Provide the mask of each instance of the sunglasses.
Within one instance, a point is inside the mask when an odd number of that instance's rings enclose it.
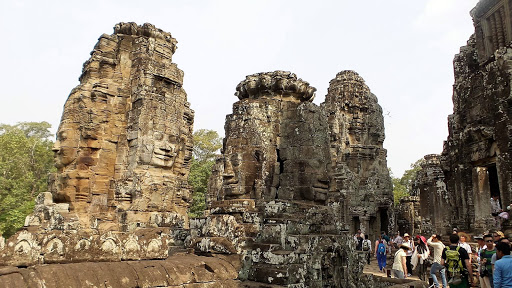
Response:
[[[491,240],[486,240],[486,242],[487,242],[491,243],[495,241]]]

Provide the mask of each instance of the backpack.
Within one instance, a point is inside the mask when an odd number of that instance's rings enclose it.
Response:
[[[369,240],[363,240],[362,246],[362,250],[364,251],[368,251],[370,248]]]
[[[446,257],[445,261],[445,265],[447,268],[448,272],[451,277],[460,276],[462,273],[464,269],[459,251],[460,249],[464,249],[459,246],[457,246],[455,250],[451,250],[449,247],[445,247],[445,253]]]
[[[386,248],[384,244],[384,242],[383,244],[382,242],[378,244],[378,246],[377,250],[380,255],[382,255],[386,254]]]

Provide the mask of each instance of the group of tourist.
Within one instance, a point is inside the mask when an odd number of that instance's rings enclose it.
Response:
[[[512,261],[510,240],[505,237],[503,232],[498,231],[474,238],[479,244],[474,254],[468,242],[471,240],[469,235],[454,228],[452,233],[449,237],[449,246],[445,246],[440,235],[434,234],[427,239],[419,234],[413,238],[406,232],[402,238],[398,232],[395,237],[391,238],[383,231],[372,247],[371,242],[360,230],[354,237],[359,243],[356,248],[366,252],[368,265],[373,254],[377,260],[380,272],[386,272],[387,256],[394,252],[394,261],[390,273],[396,278],[405,278],[410,277],[412,272],[417,268],[418,275],[422,280],[426,280],[429,273],[435,287],[441,287],[437,277],[440,276],[443,287],[457,288],[468,287],[479,284],[483,288],[493,288],[512,287]],[[472,276],[473,271],[471,263],[472,257],[478,264],[478,281],[474,281]],[[433,261],[429,260],[431,248]],[[431,271],[427,272],[429,263]]]

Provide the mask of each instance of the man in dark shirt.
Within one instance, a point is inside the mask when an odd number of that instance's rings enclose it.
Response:
[[[468,273],[462,273],[462,283],[455,285],[449,283],[450,288],[469,288],[473,281],[472,277],[468,277],[468,275],[472,275],[472,267],[470,263],[470,259],[468,254],[466,250],[462,248],[458,249],[459,254],[464,270],[468,270]],[[444,249],[456,250],[458,246],[459,238],[458,234],[450,234],[450,246]],[[442,259],[441,264],[444,265],[446,260],[446,250],[443,250],[442,255]],[[449,280],[453,275],[448,275]]]

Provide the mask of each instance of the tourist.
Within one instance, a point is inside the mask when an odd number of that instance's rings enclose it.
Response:
[[[458,246],[464,248],[470,257],[470,261],[471,263],[472,251],[471,246],[466,242],[469,241],[470,241],[470,236],[464,232],[459,232],[458,235],[460,239],[459,242]]]
[[[371,240],[367,239],[369,238],[369,235],[365,235],[365,240],[363,240],[362,245],[362,250],[367,253],[366,254],[365,256],[367,261],[367,264],[370,264],[370,259],[372,254],[371,245]]]
[[[495,221],[495,226],[497,230],[500,230],[501,228],[501,217],[499,217],[500,213],[503,212],[499,200],[499,195],[492,195],[491,200],[490,198],[491,210],[491,215],[494,217]]]
[[[434,234],[427,240],[427,244],[434,248],[433,255],[433,262],[431,267],[430,274],[433,280],[435,288],[439,288],[439,283],[436,276],[436,273],[439,272],[441,276],[443,288],[447,287],[447,283],[445,271],[446,271],[445,267],[441,263],[441,259],[442,253],[445,247],[441,240],[441,236]]]
[[[503,238],[499,240],[495,245],[495,248],[497,244],[501,243],[505,243],[509,245],[510,245],[510,243],[509,239],[505,238]],[[495,255],[492,255],[491,262],[493,269],[492,269],[494,272],[494,265],[497,260],[497,254],[493,254]]]
[[[477,252],[477,262],[479,262],[479,254],[480,250],[485,249],[486,247],[485,242],[483,238],[483,235],[478,235],[473,237],[477,242],[477,246],[478,245],[476,250]]]
[[[494,281],[494,288],[512,287],[512,256],[510,256],[511,249],[509,244],[501,242],[496,247],[496,254],[498,259],[495,264],[495,268],[493,277]]]
[[[484,236],[484,240],[486,243],[486,248],[481,250],[479,254],[479,260],[480,258],[479,267],[479,277],[480,287],[485,288],[491,288],[493,284],[493,279],[492,258],[496,251],[494,247],[494,243],[492,235],[488,234]]]
[[[426,272],[427,268],[427,266],[426,259],[430,256],[430,252],[427,246],[426,240],[424,236],[417,235],[415,244],[416,244],[416,248],[414,252],[413,253],[411,260],[412,269],[414,270],[417,265],[418,269],[418,275],[421,280],[426,280],[427,278]]]
[[[375,249],[376,257],[378,262],[379,270],[382,272],[386,272],[385,268],[387,263],[387,250],[388,250],[385,243],[384,244],[384,239],[381,238],[383,237],[379,237],[375,244]]]
[[[386,242],[387,243],[389,244],[391,241],[389,240],[391,240],[389,236],[387,235],[385,231],[382,231],[381,234],[382,237]]]
[[[412,267],[411,262],[413,252],[415,248],[414,243],[410,237],[411,236],[407,233],[405,233],[404,236],[404,242],[403,242],[405,245],[406,243],[409,248],[406,253],[406,262],[408,274],[407,276],[411,276],[412,271]]]
[[[408,277],[408,272],[406,262],[406,252],[411,249],[407,243],[404,243],[399,246],[399,250],[395,253],[393,266],[392,267],[392,271],[395,278],[404,279]]]
[[[397,249],[399,249],[399,246],[403,243],[403,239],[400,235],[400,233],[398,230],[396,237],[392,240],[393,246]]]
[[[494,243],[497,244],[501,239],[505,238],[504,233],[501,231],[497,231],[492,234],[493,236]]]
[[[356,250],[362,251],[362,242],[364,238],[364,234],[362,233],[361,229],[358,229],[354,236],[354,240],[356,241]]]
[[[467,288],[473,281],[472,277],[468,277],[468,275],[472,275],[472,267],[466,250],[458,246],[459,240],[459,236],[456,234],[450,234],[450,246],[445,248],[442,253],[442,258],[441,265],[448,265],[448,283],[450,288]],[[450,267],[452,262],[450,258],[447,259],[447,254],[448,250],[457,251],[457,258],[455,263],[461,263],[462,267]],[[456,280],[460,277],[460,282]],[[451,255],[455,253],[449,253]]]

